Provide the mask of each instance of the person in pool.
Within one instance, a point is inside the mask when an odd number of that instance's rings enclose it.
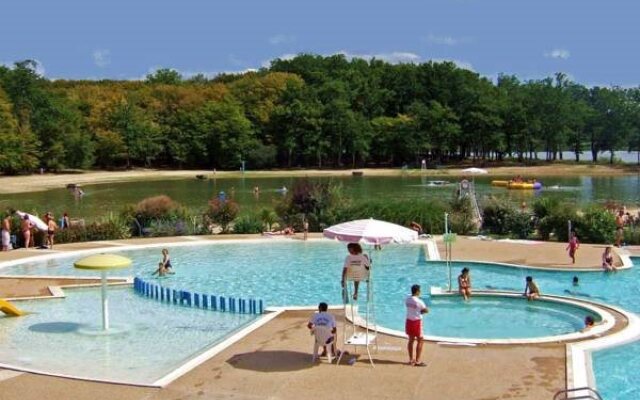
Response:
[[[529,301],[537,299],[540,297],[540,292],[538,287],[531,276],[527,276],[526,279],[526,283],[525,290],[523,295],[526,296]]]
[[[157,275],[160,277],[162,277],[166,275],[167,273],[167,271],[164,266],[162,262],[159,262],[158,267],[152,274],[152,276]]]
[[[582,332],[588,331],[589,330],[595,326],[595,321],[593,317],[591,316],[586,316],[584,320],[584,325],[585,323],[584,329],[583,327]]]
[[[162,249],[162,255],[163,257],[161,262],[163,269],[165,273],[174,274],[173,269],[170,258],[168,249],[164,248],[166,249]]]
[[[471,296],[471,279],[469,273],[469,269],[465,267],[462,269],[461,273],[458,277],[459,292],[463,296],[464,300],[468,300]]]

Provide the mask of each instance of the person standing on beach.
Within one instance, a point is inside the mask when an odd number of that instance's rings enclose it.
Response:
[[[423,339],[422,324],[423,314],[428,313],[428,309],[425,304],[420,298],[421,290],[420,285],[414,284],[411,288],[411,296],[408,296],[405,301],[406,311],[406,316],[405,331],[409,339],[407,347],[409,358],[409,365],[414,366],[423,367],[427,365],[420,360],[423,346]],[[414,353],[414,343],[416,344]]]
[[[53,249],[55,233],[58,227],[52,214],[51,213],[47,213],[48,218],[47,219],[47,245],[49,249]]]
[[[571,234],[568,245],[566,249],[569,253],[569,256],[572,260],[572,264],[575,264],[576,256],[577,249],[579,248],[579,242],[575,231],[572,231]]]
[[[31,236],[31,230],[33,225],[29,219],[29,217],[26,213],[22,218],[21,223],[21,230],[23,235],[25,248],[28,249],[32,243]]]
[[[10,238],[11,224],[11,219],[9,215],[8,215],[2,220],[1,239],[1,247],[2,251],[8,251],[9,249]]]
[[[305,217],[303,220],[303,240],[307,240],[309,228],[309,224],[307,219]]]

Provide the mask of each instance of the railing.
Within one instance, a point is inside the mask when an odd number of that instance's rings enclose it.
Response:
[[[228,297],[198,293],[182,290],[178,290],[165,287],[148,282],[136,277],[134,280],[134,291],[143,296],[165,303],[215,311],[246,314],[262,314],[264,310],[264,304],[263,300]]]
[[[596,390],[589,387],[580,387],[578,388],[568,389],[559,391],[554,395],[553,400],[603,400],[600,394]]]

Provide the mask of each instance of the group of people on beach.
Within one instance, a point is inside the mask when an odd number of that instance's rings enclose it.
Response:
[[[23,241],[23,248],[28,249],[35,246],[35,231],[42,231],[44,235],[42,239],[42,243],[40,248],[44,248],[53,249],[55,236],[56,232],[60,229],[67,229],[70,225],[69,217],[66,211],[58,224],[54,217],[52,212],[47,212],[42,218],[41,222],[35,223],[38,219],[26,213],[18,213],[20,217],[19,223],[20,231]],[[13,215],[16,211],[11,211],[2,219],[1,228],[1,251],[8,251],[16,244],[12,242],[11,236]]]

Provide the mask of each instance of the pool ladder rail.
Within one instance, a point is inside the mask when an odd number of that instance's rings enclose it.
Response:
[[[552,400],[604,400],[601,396],[598,391],[590,387],[577,387],[579,388],[568,389],[557,391]]]

